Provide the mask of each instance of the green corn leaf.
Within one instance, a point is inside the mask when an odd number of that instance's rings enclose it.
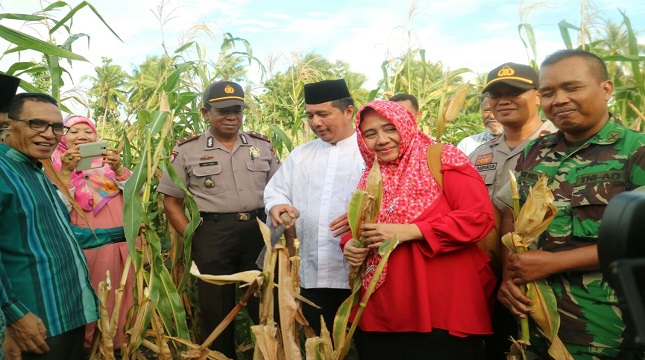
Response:
[[[9,42],[27,49],[31,49],[46,55],[55,56],[70,59],[84,61],[89,61],[82,56],[46,42],[26,34],[4,26],[0,24],[0,36]]]

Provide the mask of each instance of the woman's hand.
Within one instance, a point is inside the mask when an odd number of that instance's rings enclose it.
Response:
[[[357,267],[361,265],[365,260],[368,254],[369,250],[367,247],[361,248],[356,247],[353,239],[348,241],[345,245],[343,253],[345,258],[346,262],[352,266]]]
[[[79,151],[79,147],[76,145],[71,147],[65,152],[61,156],[61,168],[60,173],[63,175],[68,175],[75,171],[76,164],[80,160],[81,156]]]
[[[121,157],[117,149],[113,148],[109,148],[105,150],[107,151],[102,152],[103,158],[104,163],[108,164],[111,170],[115,172],[116,176],[122,176],[126,170],[121,166]]]
[[[395,234],[397,235],[399,242],[403,242],[411,240],[418,240],[423,239],[423,235],[418,227],[413,224],[398,224],[376,223],[366,223],[361,226],[361,236],[369,248],[378,248],[384,242],[394,238]]]

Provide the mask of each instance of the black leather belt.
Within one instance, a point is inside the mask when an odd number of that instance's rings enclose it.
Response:
[[[256,219],[258,217],[262,218],[264,214],[264,209],[258,209],[249,212],[229,213],[214,213],[200,212],[201,217],[206,221],[217,222],[245,221]]]

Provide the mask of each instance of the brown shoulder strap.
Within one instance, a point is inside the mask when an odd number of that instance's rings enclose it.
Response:
[[[431,173],[443,191],[443,175],[441,171],[441,156],[444,145],[443,143],[436,143],[429,146],[427,150],[427,159],[428,167]]]

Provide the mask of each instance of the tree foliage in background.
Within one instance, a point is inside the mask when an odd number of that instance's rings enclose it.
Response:
[[[278,152],[285,154],[293,148],[294,144],[304,143],[313,139],[313,135],[308,126],[304,114],[304,84],[325,80],[342,78],[346,80],[349,89],[357,104],[361,104],[365,102],[368,92],[362,88],[367,79],[365,75],[351,71],[347,63],[340,61],[332,62],[321,56],[313,53],[301,54],[293,53],[291,60],[291,66],[283,72],[278,72],[269,77],[262,86],[260,93],[252,98],[253,105],[245,120],[250,129],[269,130],[276,145]],[[282,133],[279,129],[283,129]]]
[[[120,108],[123,107],[127,100],[127,94],[125,90],[125,86],[128,80],[128,74],[124,71],[120,65],[113,64],[111,58],[102,57],[102,65],[95,68],[95,75],[84,76],[82,80],[89,80],[92,84],[87,94],[90,98],[90,107],[92,115],[92,119],[100,126],[104,126],[106,122],[117,122],[120,116]]]

